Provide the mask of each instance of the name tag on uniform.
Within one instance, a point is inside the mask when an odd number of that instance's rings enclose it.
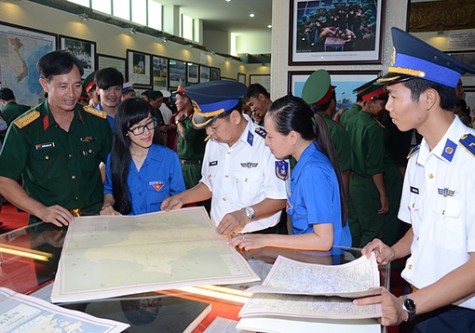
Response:
[[[53,142],[46,142],[48,143],[44,143],[36,144],[35,147],[36,150],[40,150],[44,149],[51,148],[55,147],[55,143]]]
[[[86,137],[84,137],[80,138],[80,141],[83,142],[93,142],[97,140],[97,138],[96,137],[88,136]]]
[[[419,194],[419,189],[415,187],[410,186],[412,187],[410,187],[410,192],[412,193]]]
[[[218,163],[218,161],[211,161],[209,164],[209,166],[216,166]]]

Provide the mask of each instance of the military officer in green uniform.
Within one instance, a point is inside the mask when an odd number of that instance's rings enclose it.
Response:
[[[340,168],[346,189],[348,190],[351,165],[350,146],[350,142],[348,134],[345,128],[340,124],[333,120],[337,105],[336,98],[335,87],[331,85],[331,79],[329,73],[324,70],[317,70],[311,74],[305,83],[302,92],[302,97],[308,104],[312,106],[313,110],[323,117],[328,128],[332,143],[335,149]]]
[[[67,51],[54,51],[43,56],[37,65],[40,76],[40,83],[48,96],[47,100],[24,114],[13,122],[7,133],[3,149],[0,154],[0,192],[11,203],[30,214],[30,223],[42,221],[60,226],[70,224],[74,215],[97,214],[102,206],[103,190],[99,167],[100,161],[105,162],[112,145],[112,134],[104,112],[77,103],[82,91],[81,77],[83,73],[82,64]],[[15,180],[23,176],[23,189]]]
[[[387,146],[388,131],[377,119],[385,109],[388,94],[384,87],[376,85],[371,85],[361,93],[364,105],[361,111],[356,114],[352,120],[352,124],[348,129],[351,145],[351,162],[352,168],[349,193],[351,202],[349,216],[349,223],[354,247],[362,247],[374,238],[382,239],[386,244],[394,244],[402,235],[402,223],[397,217],[402,187],[402,176],[391,156]]]
[[[177,127],[178,140],[177,145],[177,152],[180,159],[183,174],[186,188],[189,189],[197,185],[201,177],[201,172],[202,162],[205,150],[206,142],[205,143],[206,133],[204,129],[195,129],[192,124],[192,119],[194,112],[192,102],[182,86],[180,85],[175,93],[176,101],[176,105],[178,113],[175,117],[175,123]]]
[[[338,121],[344,126],[348,129],[350,125],[351,120],[355,114],[357,114],[362,108],[364,104],[362,98],[360,94],[367,88],[377,80],[378,79],[374,79],[374,80],[368,82],[354,89],[352,92],[356,94],[357,98],[356,102],[349,108],[346,110],[344,110],[338,118]]]
[[[16,103],[16,99],[14,94],[12,90],[8,88],[2,88],[0,91],[0,103],[2,106],[2,110],[0,114],[8,125],[15,119],[23,113],[30,109],[30,107],[26,105],[18,104]]]

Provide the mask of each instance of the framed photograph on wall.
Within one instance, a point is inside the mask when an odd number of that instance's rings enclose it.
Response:
[[[356,96],[353,92],[354,89],[378,77],[381,71],[376,70],[369,70],[367,71],[329,71],[332,85],[337,87],[335,88],[337,103],[337,110],[349,107],[356,102]],[[313,71],[290,71],[288,74],[288,92],[295,96],[301,97],[303,87],[305,82],[312,72]]]
[[[25,28],[20,26],[0,22],[0,40],[5,41],[0,49],[0,82],[3,87],[8,87],[13,90],[18,103],[33,106],[38,104],[44,99],[43,90],[39,82],[39,74],[36,68],[36,64],[41,57],[57,48],[57,35],[55,34],[34,29]]]
[[[221,79],[220,68],[211,67],[210,70],[210,81],[216,80],[220,80]]]
[[[289,65],[317,65],[321,63],[330,64],[381,64],[381,57],[384,7],[385,0],[346,2],[336,2],[332,0],[313,1],[301,0],[290,0]]]
[[[187,83],[189,84],[198,83],[200,78],[199,75],[199,65],[194,63],[187,63]]]
[[[168,58],[153,56],[152,59],[152,66],[153,86],[153,90],[159,90],[168,88]]]
[[[67,50],[73,54],[82,64],[84,69],[84,73],[83,78],[85,78],[97,69],[96,60],[96,42],[90,41],[85,40],[67,36],[60,35],[60,49]]]
[[[237,81],[244,84],[245,86],[246,84],[246,74],[242,73],[238,73],[237,76]]]
[[[116,68],[117,70],[123,74],[125,80],[126,74],[126,59],[124,58],[101,54],[97,54],[98,63],[97,70],[110,67]]]
[[[249,75],[249,85],[257,83],[261,85],[270,93],[271,77],[270,75],[266,74],[253,74]]]
[[[144,53],[132,50],[127,50],[127,75],[125,80],[131,82],[135,84],[147,85],[151,85],[151,55]]]
[[[180,83],[182,84],[186,83],[187,76],[186,71],[186,62],[173,59],[169,59],[169,88],[173,87],[174,88],[178,87]]]
[[[200,83],[209,82],[210,80],[210,68],[207,66],[200,65]]]

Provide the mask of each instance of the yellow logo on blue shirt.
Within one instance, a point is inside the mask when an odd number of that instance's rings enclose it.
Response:
[[[275,164],[276,167],[275,170],[277,178],[284,180],[288,179],[288,163],[285,161],[276,161]]]
[[[164,183],[163,182],[155,181],[151,181],[150,180],[149,185],[151,185],[158,191],[162,190],[161,189],[164,185]]]

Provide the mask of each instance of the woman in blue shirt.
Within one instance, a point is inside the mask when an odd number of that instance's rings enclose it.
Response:
[[[123,101],[119,106],[115,119],[115,126],[112,149],[107,159],[106,168],[106,179],[104,185],[104,203],[100,215],[135,215],[159,211],[162,201],[169,196],[185,191],[185,186],[179,160],[175,152],[160,144],[160,133],[156,130],[157,122],[151,115],[151,107],[147,101],[139,98],[131,98]]]
[[[334,246],[351,246],[351,236],[347,221],[347,215],[348,207],[346,193],[336,157],[325,122],[318,114],[314,114],[310,107],[300,98],[292,96],[286,96],[276,100],[265,115],[266,143],[277,159],[284,159],[291,155],[297,162],[291,173],[288,195],[287,212],[291,216],[292,228],[292,235],[270,235],[248,234],[232,238],[231,244],[247,250],[264,247],[278,247],[300,249],[328,251]]]

